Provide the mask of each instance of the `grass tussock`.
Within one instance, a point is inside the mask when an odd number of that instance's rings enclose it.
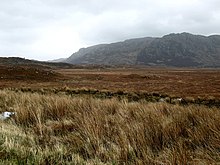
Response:
[[[211,108],[196,105],[184,106],[174,105],[166,103],[148,103],[144,101],[136,102],[128,102],[127,100],[109,99],[100,99],[89,97],[75,97],[64,95],[59,95],[51,94],[45,95],[34,93],[26,93],[4,90],[0,92],[0,111],[12,110],[17,112],[15,118],[5,121],[1,121],[0,134],[0,163],[9,164],[196,164],[200,163],[205,164],[216,164],[220,162],[220,110],[215,107]]]

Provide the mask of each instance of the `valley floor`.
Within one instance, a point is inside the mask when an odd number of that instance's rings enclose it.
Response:
[[[90,89],[114,91],[138,92],[155,93],[166,94],[171,96],[201,98],[216,98],[220,99],[220,70],[208,69],[190,69],[182,68],[184,69],[166,68],[105,68],[71,69],[63,69],[45,70],[25,68],[26,69],[10,68],[5,68],[7,69],[0,68],[0,88],[6,88],[11,87],[18,88],[27,87],[35,89],[48,88],[61,88],[66,87],[72,89]]]
[[[19,66],[17,67],[0,67],[0,112],[9,111],[17,112],[15,116],[7,120],[0,121],[0,164],[132,164],[212,164],[220,164],[220,70],[208,69],[134,68],[109,68],[47,69]],[[177,98],[183,99],[179,102]]]

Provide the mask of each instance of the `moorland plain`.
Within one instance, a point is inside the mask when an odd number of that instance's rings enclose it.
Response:
[[[220,113],[219,109],[220,87],[220,70],[208,69],[197,69],[155,68],[116,68],[96,67],[68,69],[54,68],[56,69],[25,66],[1,66],[0,71],[0,112],[9,111],[17,112],[14,116],[8,120],[0,121],[0,163],[5,164],[159,164],[216,164],[220,162],[219,141],[220,129]],[[185,102],[160,101],[162,96],[164,99],[171,98],[183,98]]]
[[[21,66],[17,67],[0,67],[0,88],[20,88],[24,87],[36,89],[49,88],[60,88],[67,87],[71,89],[91,89],[113,91],[140,92],[165,94],[178,97],[208,98],[212,97],[220,99],[220,69],[204,69],[170,68],[128,68],[130,67],[122,68],[100,68],[95,67],[71,69],[63,69],[59,68],[53,69],[41,69],[40,67],[32,68],[25,66]]]

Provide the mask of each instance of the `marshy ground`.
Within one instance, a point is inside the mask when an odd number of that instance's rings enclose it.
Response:
[[[220,110],[218,104],[220,96],[220,71],[207,69],[202,70],[190,69],[164,69],[134,68],[120,69],[114,68],[94,69],[63,69],[51,70],[39,69],[27,71],[23,67],[5,75],[6,71],[0,71],[1,76],[0,83],[0,111],[15,111],[17,115],[6,121],[0,121],[0,163],[5,164],[200,164],[218,164],[220,160]],[[158,102],[161,97],[168,98],[183,97],[188,103]],[[19,70],[20,76],[16,78],[11,74],[17,74]]]

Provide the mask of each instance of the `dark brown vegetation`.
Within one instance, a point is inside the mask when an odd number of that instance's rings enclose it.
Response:
[[[174,97],[184,97],[182,98],[190,97],[194,99],[200,98],[215,99],[220,99],[220,70],[215,69],[188,69],[184,68],[180,69],[172,68],[94,68],[90,67],[89,69],[84,68],[82,69],[58,69],[60,68],[52,69],[53,68],[47,69],[39,67],[35,68],[28,66],[19,66],[3,67],[0,67],[0,88],[11,87],[17,88],[28,87],[33,89],[50,88],[50,89],[66,87],[70,89],[90,89],[94,90],[115,92],[120,91],[131,93],[138,93],[143,92],[152,94],[153,93],[157,93]]]
[[[59,70],[58,72],[67,76],[69,80],[65,82],[65,85],[69,87],[83,87],[96,89],[103,90],[117,90],[137,92],[145,91],[150,93],[157,92],[157,93],[173,95],[183,97],[207,97],[211,96],[215,97],[220,98],[220,70],[200,69],[183,69],[151,68],[126,68],[122,69],[85,70],[87,69],[79,70]]]
[[[8,67],[4,66],[0,66],[1,67],[0,72],[0,79],[3,81],[11,81],[13,84],[13,81],[18,81],[18,80],[22,82],[25,81],[31,81],[35,82],[44,81],[53,81],[59,77],[61,77],[63,76],[51,70],[47,69],[43,69],[35,67],[19,66],[14,66]]]

